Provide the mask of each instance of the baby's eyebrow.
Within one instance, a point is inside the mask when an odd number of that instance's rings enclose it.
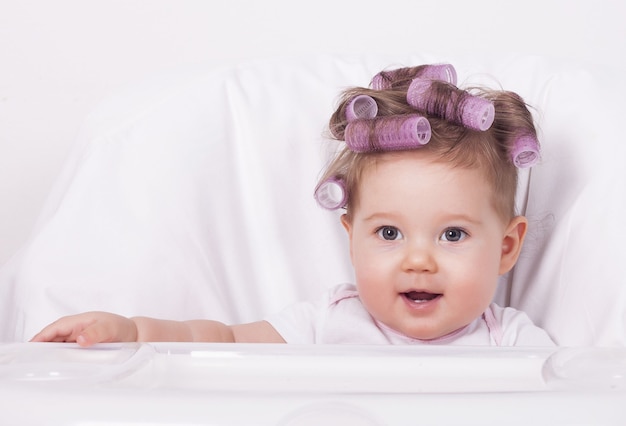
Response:
[[[362,218],[363,221],[365,222],[381,220],[390,220],[394,219],[397,215],[393,213],[381,212],[375,212],[371,214]]]
[[[447,227],[464,226],[473,226],[475,227],[482,226],[485,222],[481,216],[474,215],[470,215],[466,213],[442,213],[440,217],[440,225]],[[374,212],[361,218],[362,223],[381,222],[389,222],[392,224],[400,221],[401,214],[390,212]]]
[[[480,224],[484,222],[480,216],[472,216],[465,213],[460,213],[458,214],[451,214],[446,216],[446,219],[450,221],[457,221],[468,222],[474,224]]]

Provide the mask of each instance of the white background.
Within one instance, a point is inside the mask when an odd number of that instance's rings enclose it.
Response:
[[[521,53],[570,58],[626,68],[626,3],[610,0],[529,0],[513,2],[498,0],[449,0],[445,1],[399,0],[322,0],[303,2],[288,0],[234,0],[212,1],[190,0],[24,0],[18,1],[0,0],[0,265],[16,252],[26,239],[86,115],[102,98],[134,82],[171,69],[229,63],[250,58],[318,52],[357,53],[407,53],[419,51],[438,52]]]

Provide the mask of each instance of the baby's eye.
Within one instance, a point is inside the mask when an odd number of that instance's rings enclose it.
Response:
[[[390,226],[383,226],[377,230],[377,235],[379,235],[382,239],[391,241],[392,240],[396,240],[402,238],[402,234],[396,227]]]
[[[450,242],[458,242],[462,240],[467,237],[467,233],[463,230],[458,228],[450,228],[445,230],[441,236],[441,239]]]

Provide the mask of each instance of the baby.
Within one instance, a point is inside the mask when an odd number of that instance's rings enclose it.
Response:
[[[525,313],[492,303],[500,275],[509,271],[517,261],[528,226],[527,219],[514,212],[518,167],[528,167],[536,161],[539,149],[533,119],[524,101],[513,92],[482,90],[467,91],[456,88],[456,73],[452,65],[442,64],[397,69],[376,74],[368,88],[355,88],[345,91],[328,127],[334,138],[345,143],[323,175],[314,192],[319,204],[330,209],[346,209],[340,219],[349,236],[350,254],[356,277],[355,285],[337,285],[317,301],[296,304],[259,322],[231,325],[209,320],[173,321],[141,317],[128,318],[106,312],[91,312],[61,318],[43,329],[31,341],[75,342],[84,347],[100,342],[135,341],[198,341],[221,342],[496,345],[554,346],[547,333],[534,325]]]

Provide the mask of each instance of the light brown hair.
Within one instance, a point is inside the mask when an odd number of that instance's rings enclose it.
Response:
[[[476,131],[442,118],[424,114],[430,122],[432,133],[430,141],[424,146],[416,149],[433,154],[435,161],[445,162],[461,168],[478,168],[483,171],[488,182],[492,185],[494,206],[505,221],[515,216],[515,199],[518,169],[512,161],[510,152],[516,139],[523,135],[530,135],[536,138],[536,130],[528,106],[518,94],[509,91],[480,88],[472,88],[467,91],[475,96],[480,96],[493,102],[495,110],[495,118],[492,126],[487,131]],[[346,105],[357,95],[368,95],[375,99],[378,106],[378,117],[413,114],[417,111],[406,101],[407,89],[412,79],[418,75],[424,66],[400,69],[404,77],[400,78],[396,75],[390,89],[378,90],[357,87],[348,89],[342,93],[338,105],[329,122],[329,131],[332,138],[343,141],[345,128],[348,123],[345,117]],[[330,163],[321,177],[319,184],[332,177],[343,179],[348,195],[346,210],[349,217],[358,199],[358,184],[364,170],[376,162],[384,152],[356,153],[344,146]],[[449,96],[451,88],[460,90],[446,82],[435,82],[430,95],[435,97],[434,102],[445,102],[444,97]]]

